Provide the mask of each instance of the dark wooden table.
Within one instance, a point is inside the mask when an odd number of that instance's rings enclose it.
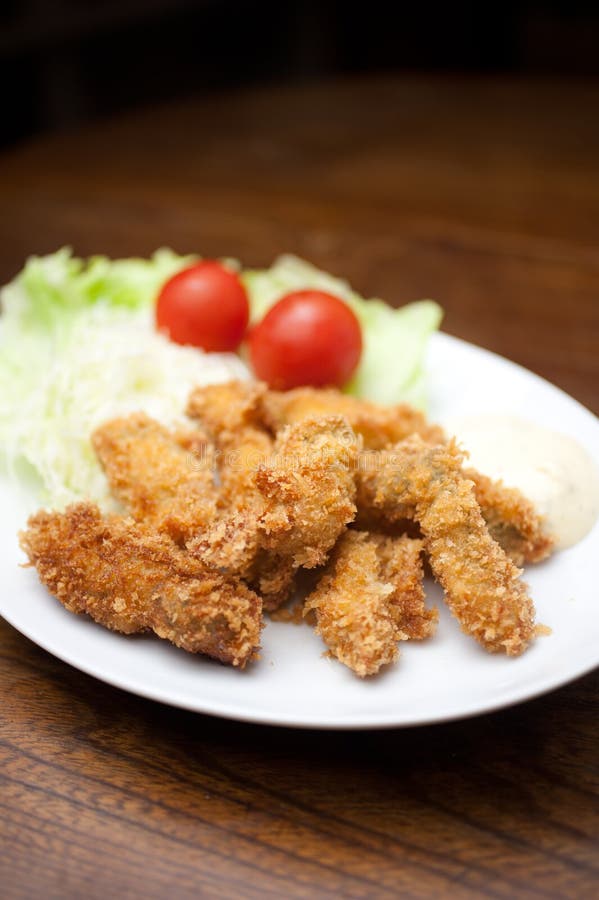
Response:
[[[0,280],[5,281],[19,269],[25,256],[71,243],[79,253],[147,254],[160,244],[211,255],[234,255],[253,265],[267,264],[280,251],[293,251],[396,304],[423,296],[434,296],[446,307],[445,329],[506,355],[558,384],[598,413],[599,407],[599,84],[380,79],[231,96],[151,110],[19,148],[0,160]],[[67,667],[2,623],[0,630],[1,703],[0,892],[6,898],[205,897],[590,897],[599,891],[597,775],[597,676],[593,675],[517,708],[458,723],[410,730],[352,733],[301,732],[233,723],[167,708],[112,689]]]

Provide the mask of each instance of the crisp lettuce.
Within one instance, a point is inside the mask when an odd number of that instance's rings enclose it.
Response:
[[[250,298],[251,322],[256,323],[282,295],[288,292],[307,288],[324,290],[344,300],[354,311],[362,327],[364,348],[359,367],[346,390],[358,396],[382,403],[408,402],[420,407],[426,406],[425,354],[429,336],[439,327],[443,314],[440,306],[432,300],[421,300],[395,310],[379,299],[365,300],[353,290],[347,282],[331,275],[294,256],[285,255],[278,258],[269,270],[247,270],[241,274]]]
[[[252,324],[257,323],[282,295],[288,292],[305,289],[316,289],[326,291],[353,305],[362,299],[354,292],[346,281],[320,270],[311,264],[291,254],[285,254],[278,257],[269,269],[261,270],[244,270],[241,275],[250,299],[250,315]]]
[[[441,307],[432,300],[417,301],[395,310],[381,300],[362,301],[356,312],[362,325],[364,340],[363,354],[358,369],[346,389],[350,393],[384,404],[404,402],[423,409],[427,406],[427,390],[425,360],[427,346],[430,335],[439,328],[443,313]]]
[[[196,256],[180,256],[167,249],[160,249],[149,259],[128,259],[112,260],[105,256],[95,256],[85,260],[73,256],[70,248],[66,247],[53,254],[41,257],[30,257],[21,273],[3,289],[1,298],[3,318],[6,322],[16,322],[20,328],[27,330],[44,331],[56,324],[62,326],[68,317],[98,304],[133,310],[151,307],[162,284],[173,274],[196,260]]]

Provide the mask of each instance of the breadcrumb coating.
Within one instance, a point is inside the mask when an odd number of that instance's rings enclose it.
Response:
[[[216,518],[208,532],[189,544],[190,552],[221,570],[241,575],[253,581],[263,598],[266,608],[272,608],[285,600],[293,587],[293,573],[286,564],[278,568],[273,561],[262,553],[258,523],[264,504],[256,485],[256,473],[259,465],[269,459],[273,450],[274,440],[262,423],[261,402],[268,387],[260,382],[234,381],[227,383],[196,388],[188,398],[187,415],[199,421],[211,436],[217,447],[220,487]],[[263,566],[256,561],[259,555]]]
[[[222,487],[220,503],[222,507],[248,505],[249,499],[246,495],[254,490],[254,477],[257,467],[269,457],[273,449],[273,439],[263,424],[262,405],[267,386],[260,382],[250,381],[233,381],[228,383],[202,386],[193,390],[189,397],[186,411],[188,416],[199,421],[214,441],[218,449],[218,467]]]
[[[275,432],[285,425],[297,423],[306,418],[335,414],[344,416],[357,434],[361,435],[365,448],[373,450],[382,449],[401,440],[414,433],[420,434],[424,440],[436,443],[443,439],[443,431],[439,426],[428,423],[421,412],[406,404],[385,406],[357,398],[334,389],[297,388],[286,392],[270,391],[264,394],[262,402],[264,421]]]
[[[426,610],[421,557],[422,542],[405,537],[392,538],[349,529],[340,538],[324,573],[304,605],[303,616],[316,613],[316,631],[323,639],[331,654],[362,677],[375,674],[384,666],[394,661],[398,655],[398,641],[428,638],[434,631],[438,617],[437,610]]]
[[[217,494],[213,471],[213,447],[201,432],[187,431],[172,432],[142,412],[127,417],[112,419],[101,426],[92,434],[92,444],[107,477],[112,493],[134,518],[170,535],[175,541],[182,543],[207,526],[215,514]]]
[[[428,609],[425,605],[422,556],[423,542],[406,536],[394,537],[372,533],[370,537],[376,545],[383,580],[391,584],[394,592],[388,597],[388,605],[396,626],[399,640],[423,640],[434,633],[438,620],[438,611],[434,608]]]
[[[341,537],[324,574],[304,605],[304,616],[313,609],[316,614],[316,632],[320,635],[331,654],[361,677],[375,675],[383,666],[394,662],[398,656],[398,638],[396,624],[389,608],[389,599],[393,592],[393,585],[381,580],[379,559],[376,545],[364,531],[348,530]]]
[[[296,574],[298,570],[291,559],[283,555],[277,555],[266,551],[260,550],[254,562],[250,576],[250,585],[262,598],[263,606],[266,611],[271,611],[275,610],[288,600],[296,588]]]
[[[243,429],[250,426],[258,428],[262,426],[262,400],[268,389],[263,382],[234,380],[224,383],[207,385],[194,388],[188,398],[186,413],[190,418],[197,419],[207,428],[210,434],[224,446],[235,445]]]
[[[540,561],[551,554],[555,542],[546,532],[542,517],[537,514],[531,502],[516,489],[507,487],[500,481],[495,481],[473,469],[464,469],[464,476],[473,482],[475,496],[491,535],[517,566]],[[360,454],[356,474],[357,491],[356,500],[358,511],[356,520],[359,528],[395,533],[410,527],[408,523],[414,514],[410,506],[400,503],[379,505],[375,499],[379,484],[379,472],[394,460],[394,449],[388,448],[381,451],[365,451]]]
[[[538,515],[533,505],[518,489],[505,486],[501,481],[496,481],[468,467],[464,472],[465,477],[473,481],[475,494],[490,533],[517,566],[541,561],[550,555],[554,546],[554,540],[546,531],[542,517]]]
[[[364,457],[373,459],[377,454],[371,451],[382,451],[413,434],[418,434],[426,443],[435,444],[446,441],[442,427],[427,422],[422,413],[407,405],[385,406],[351,396],[332,389],[299,388],[288,392],[269,391],[264,393],[261,400],[264,422],[274,431],[291,422],[298,422],[307,417],[327,413],[339,413],[346,417],[356,432],[362,436],[365,450]],[[520,492],[469,469],[467,476],[475,482],[477,498],[492,534],[516,564],[539,561],[550,554],[553,544],[533,506]],[[388,529],[390,523],[380,512],[376,514],[366,495],[361,497],[359,492],[357,501],[359,526],[366,529]],[[397,522],[402,516],[397,513],[392,521]]]
[[[242,668],[257,655],[262,624],[261,599],[241,582],[207,570],[178,548],[169,538],[129,519],[116,516],[104,517],[96,505],[82,503],[70,507],[63,513],[40,511],[29,519],[28,526],[20,535],[20,543],[45,586],[71,612],[88,614],[97,622],[110,629],[127,634],[150,631],[189,652],[204,654],[225,663]]]
[[[446,445],[428,446],[416,435],[397,445],[386,464],[377,473],[371,473],[374,505],[392,513],[400,504],[403,515],[411,509],[420,526],[433,573],[444,589],[447,603],[464,630],[490,651],[518,655],[523,651],[534,636],[534,607],[520,578],[521,572],[489,534],[477,501],[473,482],[466,478],[462,470],[463,457],[453,441]]]
[[[257,487],[264,501],[264,509],[260,521],[263,548],[291,559],[295,567],[313,568],[324,563],[329,552],[347,524],[353,520],[356,515],[354,470],[360,443],[346,419],[338,415],[304,420],[296,425],[285,427],[277,437],[272,458],[257,469],[256,480]]]
[[[189,551],[208,564],[241,576],[257,587],[265,601],[265,608],[273,609],[288,598],[293,587],[293,578],[299,567],[312,568],[323,564],[339,536],[356,514],[354,472],[360,442],[344,418],[337,416],[328,416],[284,428],[277,437],[271,457],[256,468],[252,501],[226,515],[212,528],[188,544]]]

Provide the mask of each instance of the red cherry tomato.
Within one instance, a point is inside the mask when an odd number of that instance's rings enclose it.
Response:
[[[332,295],[318,290],[303,290],[287,294],[275,304],[256,327],[251,330],[248,338],[250,357],[256,375],[274,388],[284,390],[304,385],[317,386],[343,386],[354,372],[360,359],[362,348],[362,339],[360,325],[352,310],[343,301]]]
[[[156,309],[156,322],[159,329],[165,331],[173,342],[201,347],[206,351],[235,351],[243,339],[249,319],[249,306],[246,292],[237,275],[216,261],[204,260],[177,273],[164,284],[158,297]]]

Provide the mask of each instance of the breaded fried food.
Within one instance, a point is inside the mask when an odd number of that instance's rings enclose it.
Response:
[[[462,469],[463,456],[453,442],[430,447],[415,435],[398,444],[383,466],[367,475],[369,492],[375,506],[391,515],[400,508],[402,517],[412,515],[419,524],[434,575],[444,588],[447,603],[466,633],[470,634],[489,651],[519,655],[534,636],[534,609],[525,585],[518,579],[521,573],[489,533],[477,501],[473,482],[466,478]]]
[[[293,576],[300,567],[312,568],[323,564],[340,534],[354,517],[356,510],[354,499],[356,488],[353,474],[360,442],[344,417],[329,416],[284,428],[277,438],[272,456],[256,469],[250,503],[244,508],[242,504],[225,515],[211,528],[188,544],[188,550],[208,565],[245,578],[261,592],[267,609],[273,609],[287,598],[293,586]]]
[[[188,399],[186,413],[189,417],[200,421],[214,438],[219,440],[224,447],[236,443],[240,431],[249,426],[259,428],[262,423],[262,399],[269,388],[263,383],[253,380],[234,380],[228,382],[197,387],[193,389]]]
[[[392,585],[393,591],[387,599],[388,606],[396,627],[398,640],[423,640],[434,633],[438,620],[438,611],[425,605],[422,556],[423,542],[404,535],[395,537],[371,533],[370,538],[376,545],[382,579]]]
[[[288,557],[268,552],[261,547],[262,535],[259,525],[259,518],[264,508],[257,493],[256,497],[250,506],[223,511],[212,526],[189,542],[188,547],[190,554],[211,568],[244,578],[260,594],[265,610],[274,610],[288,599],[294,589],[294,578],[297,568]]]
[[[190,430],[172,432],[142,412],[125,417],[113,419],[100,426],[92,435],[92,444],[106,475],[112,492],[130,515],[181,543],[206,527],[215,515],[217,496],[214,474],[213,446],[201,432]]]
[[[426,441],[437,443],[443,440],[445,434],[439,426],[428,423],[422,413],[407,404],[385,406],[357,398],[334,389],[297,388],[286,392],[269,391],[263,395],[262,402],[264,423],[275,433],[285,425],[297,423],[307,418],[336,414],[344,416],[357,434],[361,435],[365,448],[372,450],[382,449],[398,442],[411,434],[417,433]]]
[[[396,625],[389,608],[389,599],[393,592],[392,584],[381,580],[379,559],[375,542],[369,540],[367,533],[349,529],[341,537],[324,574],[304,605],[304,616],[313,610],[316,615],[316,632],[321,636],[331,655],[362,677],[376,674],[382,667],[395,661],[398,656],[398,642]]]
[[[256,473],[259,465],[269,459],[273,451],[274,441],[262,422],[262,401],[268,387],[261,382],[237,380],[222,384],[199,387],[193,390],[188,400],[187,414],[209,432],[217,447],[219,477],[221,485],[216,519],[207,534],[190,544],[190,551],[213,566],[254,580],[259,585],[267,607],[272,607],[285,600],[292,587],[293,575],[288,566],[278,571],[272,560],[262,559],[269,572],[264,572],[263,585],[257,574],[258,568],[257,557],[262,555],[258,522],[265,506],[256,485]]]
[[[394,661],[398,655],[398,641],[412,638],[423,639],[433,633],[438,616],[436,610],[427,610],[424,603],[423,570],[420,556],[422,544],[407,537],[391,538],[350,529],[341,536],[322,577],[305,602],[303,615],[307,616],[313,611],[316,616],[316,631],[323,639],[331,654],[362,677],[375,674],[384,666]]]
[[[249,580],[250,587],[261,596],[264,610],[269,612],[277,609],[290,598],[296,588],[296,575],[299,571],[290,558],[283,555],[279,555],[260,550],[255,561]]]
[[[263,558],[258,522],[265,506],[256,485],[256,473],[259,465],[269,459],[273,451],[274,441],[262,422],[262,401],[268,386],[259,382],[240,380],[193,389],[188,401],[187,414],[207,430],[217,447],[220,488],[216,518],[207,534],[189,544],[191,552],[221,570],[241,575],[253,581],[259,589],[266,608],[273,608],[286,599],[293,587],[293,570],[287,565],[277,566],[273,560]],[[262,557],[262,565],[256,561]]]
[[[263,423],[262,403],[268,387],[260,382],[239,380],[222,384],[208,385],[194,389],[189,397],[186,412],[189,417],[199,421],[215,443],[218,450],[219,471],[222,488],[221,506],[232,505],[241,506],[240,494],[253,491],[256,468],[269,457],[273,448],[273,439]],[[242,501],[247,505],[250,499],[247,495]]]
[[[360,444],[359,440],[345,418],[339,415],[304,420],[296,425],[285,427],[277,437],[272,458],[257,469],[256,484],[264,502],[264,510],[260,519],[261,545],[264,549],[291,559],[295,567],[313,568],[324,563],[328,553],[347,524],[353,520],[356,512],[354,471]]]
[[[374,457],[370,451],[382,451],[413,434],[418,434],[427,443],[436,444],[445,441],[445,436],[441,427],[427,422],[421,412],[405,404],[385,406],[344,394],[334,389],[324,390],[309,388],[300,388],[287,392],[270,391],[263,394],[261,402],[264,421],[274,432],[284,424],[301,421],[305,417],[327,413],[339,413],[346,417],[356,432],[362,436],[364,444],[363,458]],[[550,554],[553,544],[532,504],[519,492],[468,468],[467,477],[474,481],[479,504],[493,536],[517,565],[540,561]],[[367,496],[361,499],[359,493],[357,502],[359,526],[368,530],[389,528],[390,521],[367,502]],[[402,516],[396,515],[392,522],[397,523]]]
[[[542,519],[536,512],[530,501],[517,489],[507,487],[501,482],[492,480],[473,469],[464,469],[464,476],[473,482],[476,499],[491,535],[517,566],[540,561],[550,555],[555,542],[547,533]],[[375,497],[379,483],[378,472],[394,460],[394,450],[388,449],[380,451],[363,451],[358,459],[356,504],[358,509],[356,521],[360,528],[395,533],[405,530],[413,531],[410,527],[410,517],[414,514],[399,502],[382,505],[375,503]]]
[[[357,508],[356,525],[363,530],[392,534],[401,532],[409,528],[410,523],[414,523],[414,509],[412,503],[402,503],[398,498],[394,503],[389,496],[385,503],[376,502],[381,472],[388,466],[394,466],[396,457],[392,447],[377,451],[364,450],[359,454],[355,472],[356,488],[356,504]],[[416,522],[414,528],[418,527]]]
[[[225,663],[242,668],[257,655],[262,624],[262,606],[260,598],[240,581],[207,570],[179,549],[169,538],[127,518],[116,516],[103,517],[95,504],[82,503],[70,507],[63,513],[41,511],[30,518],[27,529],[20,534],[21,546],[36,569],[43,584],[71,612],[88,614],[97,622],[112,630],[128,634],[150,631],[189,652],[204,654]]]
[[[533,505],[518,489],[509,487],[482,474],[471,468],[465,468],[464,476],[473,482],[476,498],[491,535],[517,566],[541,561],[550,555],[554,546],[554,539],[547,533],[542,517],[538,515]]]

